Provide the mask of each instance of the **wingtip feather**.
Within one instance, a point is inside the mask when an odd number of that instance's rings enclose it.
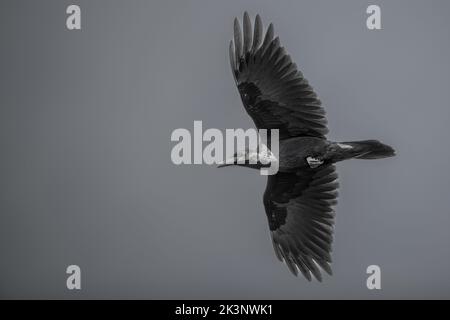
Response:
[[[252,52],[255,52],[258,48],[261,43],[262,39],[263,28],[261,19],[258,13],[255,18],[254,32],[253,39]]]
[[[244,50],[243,48],[244,54],[248,52],[250,50],[252,43],[252,27],[250,18],[247,12],[244,12],[243,22],[244,34]]]
[[[239,21],[236,17],[234,20],[234,38],[235,46],[236,62],[238,62],[242,54],[242,33]]]

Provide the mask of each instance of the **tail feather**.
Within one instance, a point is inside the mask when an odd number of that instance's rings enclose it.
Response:
[[[366,159],[377,159],[395,156],[395,150],[391,147],[376,140],[366,140],[362,141],[343,142],[336,144],[345,149],[347,145],[348,150],[347,150],[349,158]]]

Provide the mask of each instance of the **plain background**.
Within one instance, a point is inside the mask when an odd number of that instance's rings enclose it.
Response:
[[[14,1],[0,3],[0,92],[0,298],[231,298],[235,299],[382,298],[450,298],[449,128],[450,72],[449,1],[373,1],[261,0],[227,1],[194,0],[182,1]],[[380,139],[396,148],[397,157],[373,162],[353,160],[337,165],[341,183],[335,234],[332,277],[325,276],[322,284],[293,277],[274,255],[262,202],[266,178],[249,169],[193,165],[174,166],[170,159],[172,131],[177,128],[193,129],[193,120],[202,120],[205,128],[248,128],[254,125],[244,111],[229,69],[228,50],[234,16],[241,16],[246,9],[253,18],[259,12],[265,25],[272,21],[279,38],[321,98],[328,115],[330,134],[332,140]],[[82,10],[82,31],[67,31],[65,7],[75,2]],[[366,7],[372,3],[382,6],[382,31],[371,31],[366,28]],[[82,269],[82,291],[66,290],[66,266],[77,263]],[[366,267],[374,263],[382,267],[382,291],[366,289]]]

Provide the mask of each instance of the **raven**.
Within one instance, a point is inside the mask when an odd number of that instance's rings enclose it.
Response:
[[[230,41],[229,52],[232,71],[243,105],[258,129],[279,129],[279,153],[278,157],[279,167],[278,173],[269,176],[263,200],[275,253],[279,260],[284,262],[293,274],[297,275],[299,271],[310,281],[313,275],[318,281],[322,281],[321,269],[331,275],[332,271],[330,266],[335,213],[332,207],[337,203],[337,175],[334,163],[351,158],[364,159],[376,159],[394,156],[395,152],[391,147],[375,140],[348,142],[336,142],[328,141],[325,136],[328,132],[327,122],[321,102],[307,81],[281,45],[278,37],[274,37],[273,24],[269,25],[264,35],[260,15],[256,16],[253,29],[249,14],[244,12],[242,31],[238,18],[234,19],[234,40]],[[260,169],[264,164],[250,164],[249,160],[257,151],[246,149],[219,166],[237,165]]]

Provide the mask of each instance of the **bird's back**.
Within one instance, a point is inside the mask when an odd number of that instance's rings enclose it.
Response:
[[[313,157],[322,155],[330,143],[325,139],[303,136],[305,137],[296,137],[280,141],[279,150],[279,171],[284,172],[289,172],[309,166],[306,160],[307,157]]]

